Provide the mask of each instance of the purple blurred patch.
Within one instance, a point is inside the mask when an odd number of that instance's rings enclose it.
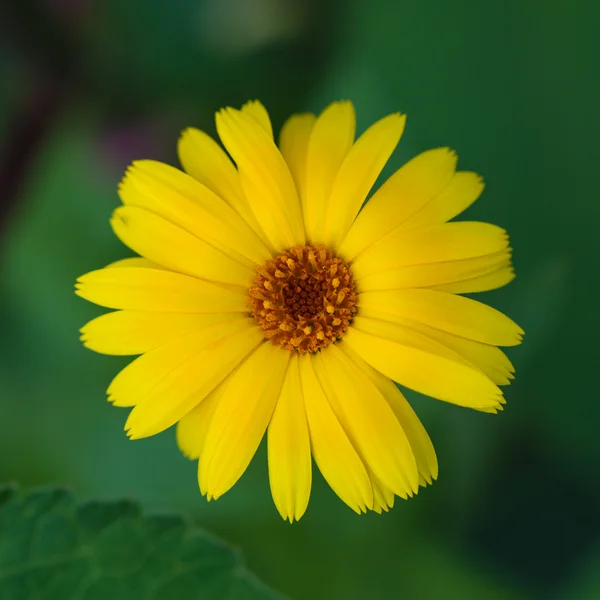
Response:
[[[86,15],[92,4],[91,0],[45,0],[45,3],[50,11],[51,11],[68,22],[80,22]]]
[[[123,171],[133,160],[148,159],[160,160],[169,162],[173,160],[173,150],[174,146],[172,138],[172,129],[167,127],[162,123],[152,121],[116,126],[111,126],[100,135],[97,148],[100,155],[101,166],[112,171]]]
[[[20,195],[38,150],[55,118],[60,112],[64,98],[64,93],[59,84],[52,82],[44,82],[32,86],[31,92],[25,95],[9,121],[5,135],[0,163],[0,229],[8,219]]]

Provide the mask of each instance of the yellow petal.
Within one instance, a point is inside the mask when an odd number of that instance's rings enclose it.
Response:
[[[449,184],[455,172],[457,158],[454,152],[446,148],[438,148],[422,153],[411,160],[392,175],[377,191],[362,210],[339,248],[340,254],[347,260],[352,260],[364,250],[394,230],[412,215],[416,213]]]
[[[448,221],[461,213],[478,199],[484,188],[483,180],[478,174],[471,172],[457,172],[452,179],[447,187],[399,226],[399,230],[408,230],[443,223]]]
[[[371,472],[369,472],[369,478],[370,476],[374,497],[374,501],[372,510],[381,515],[383,511],[388,512],[394,505],[395,496],[393,492],[388,488]]]
[[[497,385],[508,385],[513,378],[514,368],[511,362],[501,350],[495,346],[490,345],[460,337],[413,321],[405,320],[405,326],[413,329],[442,344],[465,359],[485,374]],[[395,323],[400,323],[400,320],[394,320]]]
[[[181,419],[177,424],[176,433],[177,442],[181,451],[187,458],[194,459],[198,459],[201,455],[209,426],[215,411],[222,396],[225,388],[231,376],[229,376],[207,396],[199,401],[197,405],[185,415]]]
[[[222,313],[214,314],[194,314],[151,312],[147,311],[139,312],[126,310],[113,312],[100,316],[86,324],[81,330],[81,339],[86,347],[100,353],[114,355],[130,355],[143,354],[177,338],[212,325],[237,318],[235,315]]]
[[[435,450],[427,432],[412,408],[398,388],[391,380],[374,369],[358,356],[347,344],[342,342],[339,347],[355,364],[360,369],[372,380],[389,404],[405,433],[415,457],[419,474],[422,478],[422,485],[430,483],[438,477],[438,464]]]
[[[353,325],[360,330],[382,338],[391,340],[402,345],[444,358],[469,367],[473,367],[468,360],[453,350],[429,336],[423,334],[419,328],[419,323],[398,317],[372,309],[361,309],[359,314],[353,321]]]
[[[390,407],[373,382],[353,365],[349,358],[333,344],[324,351],[314,356],[315,371],[333,409],[357,451],[365,463],[381,482],[395,493],[406,497],[407,493],[418,489],[418,474],[414,456],[409,443],[402,429]]]
[[[232,487],[242,475],[253,457],[265,432],[279,397],[290,357],[290,353],[266,341],[254,351],[232,376],[225,390],[211,421],[200,460],[199,471],[199,478],[201,489],[205,489],[209,500],[218,498]]]
[[[135,206],[152,212],[216,248],[225,254],[251,268],[263,263],[270,258],[271,254],[252,230],[236,212],[217,195],[190,176],[171,166],[155,161],[135,161],[129,168],[119,187],[119,193],[124,205]]]
[[[238,213],[261,238],[264,242],[268,243],[245,196],[237,170],[229,158],[216,141],[204,132],[190,127],[183,132],[178,144],[178,152],[180,161],[186,172],[221,198]]]
[[[128,419],[125,427],[131,438],[146,437],[160,432],[174,424],[211,392],[263,339],[262,332],[248,319],[240,323],[232,321],[220,324],[165,345],[138,358],[118,375],[109,388],[110,399],[117,405],[130,404],[135,406]]]
[[[300,205],[293,179],[286,163],[272,139],[251,116],[230,108],[217,113],[216,120],[218,133],[225,147],[236,162],[245,194],[259,224],[272,245],[279,251],[298,245],[303,245],[305,240]]]
[[[504,286],[511,282],[515,277],[513,266],[503,266],[485,274],[475,277],[438,285],[434,289],[445,292],[458,294],[482,292],[496,289]]]
[[[272,126],[268,112],[262,103],[257,100],[251,100],[244,104],[241,109],[242,112],[252,117],[267,133],[273,139],[273,131]]]
[[[342,241],[384,167],[397,145],[404,130],[406,117],[397,113],[388,116],[378,121],[364,132],[352,147],[344,160],[334,181],[330,195],[326,205],[324,241],[332,247],[337,247]]]
[[[326,205],[340,168],[353,144],[356,130],[356,120],[354,108],[351,102],[345,101],[332,103],[318,117],[312,129],[308,146],[306,176],[305,226],[308,240],[313,243],[324,243]]]
[[[299,520],[306,510],[310,495],[312,475],[311,470],[311,449],[305,408],[300,379],[298,355],[291,355],[290,360],[280,396],[268,427],[268,461],[270,485],[272,494],[276,507],[283,518],[290,521]]]
[[[255,277],[254,271],[222,253],[213,247],[159,216],[140,208],[129,206],[123,206],[114,211],[111,224],[116,234],[123,243],[146,258],[172,270],[185,274],[217,282],[240,286],[247,288]]]
[[[363,463],[350,442],[331,407],[315,374],[311,355],[305,354],[299,357],[300,374],[310,435],[312,451],[315,461],[326,481],[343,502],[359,514],[373,507],[373,492],[368,474]]]
[[[245,200],[236,169],[234,165],[216,141],[203,131],[193,128],[189,128],[183,131],[178,143],[178,152],[180,161],[186,172],[208,188],[230,205],[233,209],[237,209],[240,203],[244,204]]]
[[[474,368],[485,374],[497,385],[508,385],[514,371],[511,364],[503,353],[497,347],[485,344],[454,335],[407,318],[370,308],[361,308],[358,320],[359,328],[367,326],[369,333],[387,338],[402,344],[422,350]]]
[[[306,220],[306,194],[307,160],[308,146],[311,134],[316,118],[314,114],[310,113],[292,115],[284,124],[281,131],[279,144],[282,154],[288,165],[298,191],[305,222]]]
[[[386,323],[364,318],[356,318],[355,323],[347,332],[344,339],[349,346],[370,365],[391,379],[402,385],[421,393],[448,402],[477,409],[497,408],[501,401],[502,395],[498,387],[481,372],[462,362],[448,358],[447,353],[441,348],[439,354],[433,351],[434,343],[419,337],[417,332],[403,330],[400,335]],[[394,335],[398,339],[388,339],[385,335]]]
[[[91,302],[108,308],[144,311],[197,313],[239,313],[248,312],[248,299],[246,291],[238,287],[228,288],[192,277],[162,269],[138,267],[126,268],[114,266],[88,273],[80,277],[76,286],[76,293]]]
[[[368,275],[409,266],[461,260],[497,253],[507,250],[509,245],[507,233],[502,229],[489,223],[472,222],[452,222],[411,231],[395,233],[363,252],[352,264],[352,270],[357,280]]]
[[[115,261],[109,264],[105,268],[122,268],[126,267],[129,268],[133,267],[140,268],[163,269],[160,265],[141,257],[130,257]]]
[[[483,303],[464,297],[428,289],[408,289],[404,290],[363,292],[358,296],[358,307],[374,309],[390,315],[389,320],[393,321],[395,316],[413,320],[450,333],[487,344],[499,346],[512,346],[520,343],[524,332],[516,323],[502,313]]]
[[[370,291],[428,287],[434,287],[441,291],[454,291],[453,286],[459,288],[475,284],[479,279],[499,270],[510,269],[511,255],[509,249],[498,253],[460,260],[411,265],[374,273],[363,277],[360,282],[360,291]]]
[[[200,350],[214,342],[230,335],[250,328],[250,319],[241,316],[224,326],[216,324],[190,334],[146,353],[132,361],[116,375],[107,390],[108,400],[118,406],[134,406],[147,396],[150,391],[166,377],[195,356]]]

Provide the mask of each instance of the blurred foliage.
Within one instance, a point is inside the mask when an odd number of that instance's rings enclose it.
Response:
[[[4,600],[42,597],[46,600],[63,600],[68,597],[83,600],[140,600],[208,597],[214,600],[284,600],[281,596],[265,587],[246,570],[239,555],[229,547],[200,530],[192,528],[180,517],[169,515],[141,517],[139,506],[130,501],[106,503],[93,502],[77,507],[70,492],[58,489],[39,490],[24,496],[15,488],[0,488],[0,597]]]
[[[145,508],[184,511],[206,528],[243,547],[251,567],[263,580],[297,600],[326,598],[495,599],[593,600],[600,597],[600,504],[597,382],[600,291],[597,182],[600,85],[597,75],[599,3],[513,0],[504,3],[330,0],[193,0],[162,1],[6,0],[0,11],[0,75],[11,84],[0,86],[0,168],[12,186],[0,182],[2,201],[11,213],[2,224],[0,272],[0,481],[17,480],[24,486],[68,482],[82,498],[137,497]],[[149,157],[174,163],[178,131],[192,124],[214,133],[213,111],[222,105],[236,105],[258,96],[270,109],[276,129],[292,111],[319,110],[332,99],[349,98],[356,103],[360,129],[392,110],[408,113],[408,128],[387,172],[428,147],[449,145],[459,150],[459,167],[483,173],[488,188],[465,218],[495,222],[510,230],[518,276],[508,288],[484,295],[486,301],[510,314],[528,332],[524,344],[509,353],[518,370],[503,414],[491,417],[412,395],[410,399],[431,434],[440,459],[440,480],[409,502],[399,502],[389,514],[358,517],[339,502],[318,475],[306,517],[292,527],[280,520],[271,502],[263,448],[238,486],[216,503],[207,503],[198,494],[194,465],[179,455],[172,432],[130,443],[122,431],[127,411],[111,408],[103,398],[109,380],[127,361],[86,352],[78,342],[78,327],[100,312],[72,295],[75,277],[130,253],[112,236],[107,218],[118,201],[115,186],[129,160]],[[15,153],[23,127],[33,143]]]

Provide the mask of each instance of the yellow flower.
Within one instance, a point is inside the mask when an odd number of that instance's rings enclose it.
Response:
[[[491,307],[460,295],[499,288],[514,278],[507,232],[493,225],[477,222],[448,222],[475,201],[484,189],[481,178],[472,172],[456,172],[457,155],[445,147],[424,152],[398,170],[363,204],[404,131],[405,117],[396,113],[378,121],[355,141],[355,114],[351,102],[334,102],[319,115],[294,115],[284,124],[277,148],[268,114],[259,102],[249,102],[240,110],[225,108],[215,115],[218,134],[233,163],[217,143],[200,130],[186,129],[179,142],[179,156],[185,172],[155,161],[135,161],[118,188],[124,205],[116,209],[111,222],[116,235],[140,257],[126,259],[80,277],[76,293],[97,305],[117,310],[90,321],[82,330],[83,344],[101,354],[140,355],[116,376],[107,392],[114,405],[133,408],[125,426],[131,439],[154,435],[177,423],[178,446],[190,458],[199,459],[199,486],[209,500],[228,492],[244,472],[267,431],[270,486],[277,509],[286,520],[300,519],[310,496],[312,457],[335,493],[356,512],[389,510],[396,495],[406,499],[438,476],[436,455],[425,429],[394,382],[437,399],[495,414],[504,402],[499,386],[509,384],[514,368],[499,347],[519,344],[523,332],[513,321]]]

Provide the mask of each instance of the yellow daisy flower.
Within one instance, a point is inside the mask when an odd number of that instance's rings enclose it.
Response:
[[[524,333],[513,321],[491,307],[461,295],[499,288],[514,279],[507,233],[496,226],[478,222],[448,222],[475,201],[484,189],[481,178],[475,173],[456,171],[457,156],[446,147],[423,152],[398,170],[363,204],[404,131],[405,117],[395,113],[375,123],[355,141],[355,113],[351,102],[334,102],[319,115],[294,115],[284,124],[277,147],[268,113],[259,102],[249,102],[239,110],[225,108],[215,115],[218,134],[232,161],[216,142],[200,130],[187,129],[179,141],[179,156],[185,172],[150,159],[133,163],[118,188],[123,205],[115,210],[111,223],[117,236],[141,257],[125,259],[79,278],[76,293],[93,303],[116,310],[95,319],[81,329],[85,346],[108,355],[140,355],[116,376],[107,392],[115,406],[133,407],[125,427],[132,440],[153,435],[177,424],[177,440],[184,454],[199,461],[199,486],[210,501],[227,492],[242,475],[267,432],[270,485],[275,504],[284,519],[298,520],[306,510],[311,488],[312,457],[334,492],[356,512],[389,510],[396,495],[406,499],[438,476],[438,464],[429,435],[394,382],[437,399],[495,414],[505,403],[499,386],[508,384],[515,369],[498,346],[518,345]]]

